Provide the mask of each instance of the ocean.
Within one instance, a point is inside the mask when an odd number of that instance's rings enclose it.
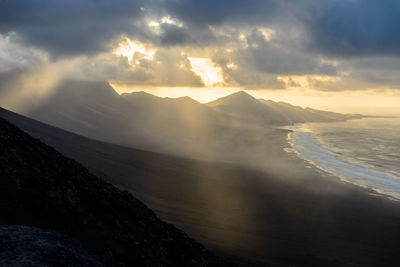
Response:
[[[321,169],[337,176],[343,180],[360,186],[370,188],[378,192],[400,200],[400,118],[362,118],[364,119],[350,120],[345,122],[311,123],[298,124],[289,127],[293,132],[289,133],[288,138],[292,150],[300,157]]]

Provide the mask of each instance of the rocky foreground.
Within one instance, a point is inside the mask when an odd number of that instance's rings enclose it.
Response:
[[[78,242],[66,236],[53,231],[24,226],[0,226],[0,266],[86,266],[91,267],[93,266],[100,267],[104,266],[103,262],[95,255],[86,249]]]
[[[64,255],[71,255],[72,265],[97,266],[102,265],[117,266],[224,266],[228,264],[211,254],[202,246],[177,228],[158,219],[154,213],[142,203],[127,192],[122,191],[89,173],[87,169],[73,160],[66,158],[54,149],[37,140],[0,118],[0,236],[2,240],[0,244],[0,263],[18,265],[18,261],[22,264],[26,264],[26,260],[33,259],[38,264],[51,266],[67,264],[69,258]],[[51,242],[57,243],[61,248],[49,251]],[[51,256],[52,262],[46,255]],[[44,240],[41,244],[38,240]]]

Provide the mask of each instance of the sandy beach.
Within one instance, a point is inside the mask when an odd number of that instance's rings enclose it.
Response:
[[[336,177],[324,173],[300,159],[296,155],[285,152],[286,133],[283,134],[272,150],[281,161],[282,165],[261,170],[235,164],[210,162],[187,159],[128,148],[95,141],[8,113],[0,115],[70,157],[82,163],[96,174],[121,188],[128,190],[156,212],[159,217],[175,225],[203,244],[209,249],[244,266],[314,266],[397,266],[400,262],[397,246],[400,235],[400,207],[399,203],[360,187],[345,183]]]

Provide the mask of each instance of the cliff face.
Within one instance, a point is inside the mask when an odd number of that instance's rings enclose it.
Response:
[[[173,226],[158,219],[153,212],[127,192],[123,192],[89,173],[87,169],[78,163],[65,157],[52,148],[35,139],[4,120],[0,118],[0,225],[23,225],[54,230],[77,240],[90,251],[97,255],[105,264],[113,266],[204,266],[225,265],[219,259],[206,251],[201,245]]]

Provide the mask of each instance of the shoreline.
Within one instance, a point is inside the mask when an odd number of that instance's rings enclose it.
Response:
[[[312,137],[311,138],[320,149],[319,151],[311,151],[314,149],[308,149],[304,143],[298,144],[293,136],[296,132],[306,133],[295,129],[301,129],[302,125],[310,123],[299,123],[292,126],[284,127],[289,130],[286,138],[289,148],[282,149],[287,153],[296,155],[300,159],[304,161],[306,165],[308,164],[329,175],[336,177],[341,181],[364,189],[368,192],[377,195],[382,196],[391,200],[399,202],[400,200],[400,193],[394,192],[388,192],[383,189],[368,184],[363,184],[354,180],[356,179],[353,177],[358,175],[356,174],[352,174],[351,171],[347,172],[355,176],[348,175],[340,173],[334,170],[340,169],[334,163],[332,160],[330,164],[328,159],[328,161],[317,162],[300,151],[299,151],[298,147],[304,147],[307,153],[311,154],[316,153],[324,154],[327,156],[332,156],[337,160],[336,164],[338,163],[343,164],[356,169],[360,174],[358,174],[359,177],[367,175],[370,176],[378,176],[377,179],[381,179],[382,175],[385,179],[397,181],[400,178],[388,172],[382,172],[382,171],[373,169],[355,162],[350,161],[342,158],[319,140],[315,137],[313,132],[310,131]],[[363,177],[358,179],[363,180]],[[369,171],[369,174],[365,173]],[[371,179],[369,176],[367,179]]]

